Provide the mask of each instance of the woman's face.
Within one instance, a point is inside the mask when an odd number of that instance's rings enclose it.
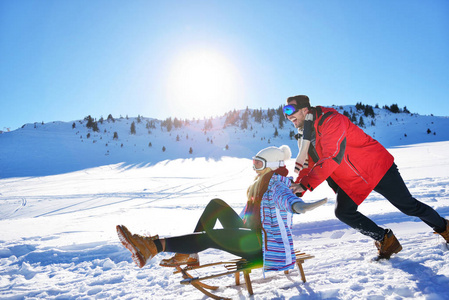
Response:
[[[263,170],[264,168],[264,163],[261,159],[257,158],[253,158],[253,169],[257,171],[259,170]]]
[[[253,157],[253,168],[257,174],[260,174],[265,170],[266,166],[266,162],[263,158],[257,157]]]

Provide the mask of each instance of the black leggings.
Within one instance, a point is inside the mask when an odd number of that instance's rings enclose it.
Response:
[[[396,165],[394,163],[381,180],[374,190],[383,196],[398,209],[407,215],[418,217],[425,223],[438,232],[444,230],[446,226],[445,220],[431,207],[413,198],[405,184]],[[337,218],[351,227],[359,231],[363,234],[371,237],[376,240],[381,241],[385,234],[385,230],[364,215],[357,211],[358,207],[356,203],[339,187],[337,194],[335,213]]]
[[[262,258],[261,237],[261,233],[256,230],[249,229],[244,227],[243,221],[235,211],[226,203],[220,199],[212,199],[203,212],[193,233],[181,236],[165,238],[165,252],[187,253],[187,254],[200,252],[209,248],[219,249],[244,258],[251,261],[260,261]],[[222,225],[223,229],[213,229],[218,219]]]

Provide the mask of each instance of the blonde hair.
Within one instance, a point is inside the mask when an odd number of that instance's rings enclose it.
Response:
[[[254,203],[256,201],[261,201],[263,194],[262,192],[261,194],[261,184],[264,180],[266,176],[271,176],[272,174],[271,175],[272,170],[269,168],[265,168],[259,172],[254,181],[249,187],[247,191],[247,196],[248,202]]]

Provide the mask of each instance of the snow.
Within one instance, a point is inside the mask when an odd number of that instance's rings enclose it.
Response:
[[[276,139],[272,134],[279,121],[249,122],[247,130],[234,125],[223,129],[224,118],[213,118],[213,128],[204,133],[204,120],[192,121],[190,125],[168,131],[157,122],[149,134],[144,121],[136,125],[137,135],[130,135],[129,128],[134,118],[99,123],[100,133],[85,127],[85,121],[75,121],[76,127],[72,129],[72,122],[57,122],[45,124],[28,124],[16,131],[0,134],[0,299],[207,299],[204,295],[192,287],[179,284],[182,277],[170,268],[159,267],[160,259],[170,257],[169,253],[160,254],[141,270],[135,266],[127,250],[119,243],[115,229],[116,224],[124,224],[134,233],[170,236],[191,233],[203,208],[211,198],[218,197],[226,201],[238,212],[244,207],[246,189],[255,176],[251,166],[251,157],[266,146],[287,144],[292,148],[293,156],[297,154],[296,142],[289,139],[290,124],[286,123]],[[267,272],[265,278],[259,269],[251,273],[255,299],[449,299],[449,252],[442,238],[417,218],[405,216],[374,191],[359,209],[381,226],[391,228],[403,246],[403,250],[388,261],[373,262],[376,252],[373,241],[337,220],[332,212],[336,195],[324,184],[313,192],[305,194],[304,201],[329,197],[330,201],[322,207],[302,215],[295,215],[293,229],[295,247],[316,256],[303,264],[308,282],[303,284],[296,268],[289,276],[279,272]],[[449,218],[449,154],[448,118],[405,114],[394,114],[376,108],[375,126],[368,126],[364,129],[389,148],[410,191],[417,198],[433,207],[444,217]],[[248,294],[244,285],[234,286],[233,276],[208,281],[221,287],[216,294],[235,299],[247,299]],[[210,248],[199,255],[202,263],[234,258],[230,254]],[[113,132],[118,132],[119,140],[113,140]],[[291,171],[293,159],[287,163]],[[428,128],[436,134],[426,132]]]

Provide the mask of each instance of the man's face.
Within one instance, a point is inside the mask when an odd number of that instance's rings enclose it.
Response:
[[[290,120],[293,124],[296,127],[294,128],[302,129],[304,125],[305,117],[308,112],[308,108],[306,107],[301,109],[289,116],[287,116],[288,120]],[[296,105],[297,104],[295,100],[291,101],[286,104]]]

